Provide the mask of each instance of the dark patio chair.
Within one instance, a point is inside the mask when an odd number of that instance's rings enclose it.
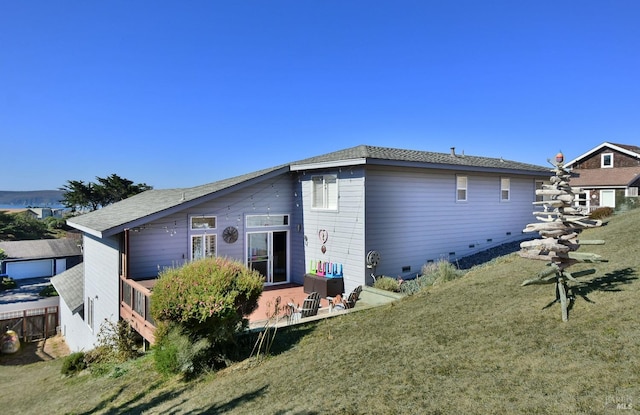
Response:
[[[299,321],[300,318],[303,318],[317,315],[320,307],[320,295],[316,292],[311,292],[303,302],[302,306],[297,306],[291,303],[288,304],[289,310],[290,322],[294,322]]]
[[[337,310],[350,309],[354,307],[359,298],[362,289],[361,285],[355,288],[349,295],[346,299],[339,297],[327,297],[331,311],[337,309]]]

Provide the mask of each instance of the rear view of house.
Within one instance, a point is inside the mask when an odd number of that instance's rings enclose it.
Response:
[[[446,153],[397,149],[362,145],[191,188],[147,191],[96,211],[70,219],[68,224],[83,232],[84,261],[83,272],[76,273],[84,282],[71,284],[83,290],[82,311],[72,315],[84,321],[67,341],[73,350],[90,348],[95,342],[100,322],[105,319],[125,318],[149,341],[153,341],[154,322],[149,313],[153,285],[163,269],[208,256],[224,256],[238,260],[263,274],[266,285],[303,284],[306,273],[333,274],[343,280],[345,294],[357,286],[372,284],[374,276],[415,276],[426,263],[446,259],[450,261],[505,242],[522,238],[522,230],[531,219],[531,207],[537,185],[550,177],[549,168],[500,159],[457,154],[454,149]]]
[[[600,145],[577,157],[565,165],[572,170],[573,174],[571,181],[572,186],[581,188],[583,191],[579,196],[577,203],[589,211],[602,207],[619,207],[625,197],[638,197],[638,188],[640,184],[640,147],[632,145],[605,142]]]

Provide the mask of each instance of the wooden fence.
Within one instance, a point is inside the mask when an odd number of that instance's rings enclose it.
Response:
[[[55,336],[59,325],[59,310],[57,306],[45,307],[0,313],[0,332],[3,333],[8,329],[15,331],[23,342],[29,342]]]

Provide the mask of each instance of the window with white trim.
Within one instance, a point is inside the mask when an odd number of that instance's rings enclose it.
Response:
[[[626,197],[638,197],[638,187],[628,187],[626,190]]]
[[[87,297],[87,305],[86,322],[89,327],[93,332],[94,329],[94,299],[90,297]]]
[[[501,193],[500,200],[503,201],[509,201],[510,199],[510,178],[501,178],[500,182],[501,184]]]
[[[577,207],[582,207],[586,208],[588,207],[589,199],[589,191],[582,191],[584,192],[576,193],[575,196],[574,201],[574,205]]]
[[[193,230],[216,229],[216,216],[196,215],[190,217],[190,229]]]
[[[191,260],[196,260],[209,257],[216,257],[216,234],[204,234],[202,235],[192,235],[191,240]]]
[[[467,176],[462,176],[458,175],[457,177],[456,175],[456,200],[459,201],[467,201],[468,180]]]
[[[246,220],[246,227],[264,227],[285,226],[289,226],[289,215],[285,214],[270,214],[268,215],[247,215]]]
[[[601,156],[601,168],[612,168],[613,166],[613,153],[602,153]]]
[[[318,209],[337,210],[338,198],[337,179],[336,175],[324,175],[320,176],[312,176],[312,208]]]

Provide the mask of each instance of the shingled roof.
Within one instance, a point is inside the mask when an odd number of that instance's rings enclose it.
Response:
[[[292,170],[299,170],[296,166],[312,164],[316,164],[354,160],[362,160],[369,163],[376,161],[379,165],[397,162],[414,164],[418,167],[444,168],[461,167],[471,168],[521,171],[529,173],[548,173],[550,168],[498,158],[494,158],[456,154],[453,149],[450,153],[443,153],[373,146],[362,145],[310,158],[291,163]]]
[[[98,210],[68,220],[69,225],[88,233],[100,237],[116,233],[127,227],[134,227],[169,214],[177,208],[182,209],[201,203],[223,191],[240,186],[252,184],[283,173],[321,167],[328,164],[334,166],[360,164],[390,164],[430,168],[458,169],[480,171],[502,172],[516,174],[534,174],[547,175],[551,169],[540,166],[495,158],[482,157],[451,153],[441,153],[362,145],[298,161],[195,187],[178,189],[150,190]]]
[[[76,313],[83,307],[84,301],[84,264],[79,264],[75,266],[53,277],[52,277],[50,281],[56,290],[63,299],[72,313]]]
[[[0,242],[0,249],[4,250],[8,260],[27,260],[53,258],[62,258],[82,255],[82,250],[77,239],[61,238],[59,239],[27,240],[21,241],[10,241]]]
[[[598,187],[625,187],[630,186],[640,178],[640,167],[620,167],[613,169],[579,169],[573,170],[571,181],[571,186]]]

